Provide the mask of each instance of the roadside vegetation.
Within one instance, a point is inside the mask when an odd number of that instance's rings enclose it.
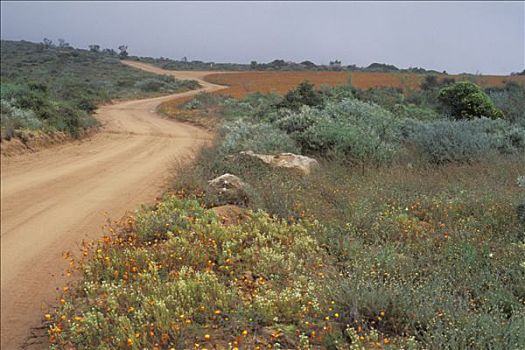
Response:
[[[50,133],[58,131],[77,138],[98,124],[92,114],[98,104],[121,98],[135,98],[182,91],[197,88],[199,84],[193,81],[179,81],[170,76],[161,76],[133,69],[119,63],[119,55],[113,50],[101,50],[98,45],[91,45],[90,50],[76,49],[62,41],[57,45],[46,39],[44,43],[34,43],[23,41],[1,41],[1,140],[8,140],[15,136],[25,140],[25,134],[40,131]]]
[[[201,94],[177,107],[187,121],[201,122],[213,116],[213,123],[206,125],[219,131],[214,145],[202,151],[192,165],[178,168],[170,192],[152,208],[145,208],[109,227],[106,237],[84,246],[81,261],[71,258],[72,270],[80,270],[80,281],[65,288],[59,307],[45,316],[52,348],[215,349],[520,349],[525,342],[525,129],[524,86],[513,82],[483,89],[473,82],[436,79],[433,75],[424,78],[419,89],[404,91],[394,88],[357,89],[350,84],[318,89],[306,81],[284,95],[255,93],[240,99],[219,95]],[[211,208],[217,206],[217,196],[210,194],[208,181],[226,173],[234,174],[247,184],[247,197],[243,202],[245,212],[241,221],[227,227]],[[240,154],[241,150],[265,154],[291,152],[316,158],[320,166],[307,176],[272,167]]]

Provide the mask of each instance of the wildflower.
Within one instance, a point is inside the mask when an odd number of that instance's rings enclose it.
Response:
[[[221,314],[221,310],[218,310],[218,309],[214,311],[214,314],[219,315]]]
[[[134,346],[133,345],[134,343],[132,339],[130,337],[129,339],[128,337],[127,342],[128,347]]]
[[[45,314],[44,317],[47,321],[51,320],[51,315],[49,314]]]
[[[208,334],[205,334],[204,337],[204,339],[208,340],[212,337]]]
[[[243,330],[242,333],[243,336],[245,336],[249,333],[248,332],[247,330]]]

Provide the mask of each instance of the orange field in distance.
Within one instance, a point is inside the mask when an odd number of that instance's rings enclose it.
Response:
[[[284,71],[249,71],[251,72],[213,73],[205,77],[207,81],[223,85],[229,85],[228,89],[222,90],[218,93],[238,98],[254,92],[268,93],[273,92],[283,94],[306,79],[318,87],[322,85],[339,85],[346,84],[350,78],[353,86],[362,89],[373,87],[398,87],[406,91],[412,89],[418,89],[424,75],[412,73],[349,72],[324,72],[306,71],[302,72]],[[509,80],[525,83],[525,76],[473,76],[475,82],[484,87],[489,86],[500,86]],[[458,75],[440,75],[441,79],[445,77],[461,80],[466,78]]]

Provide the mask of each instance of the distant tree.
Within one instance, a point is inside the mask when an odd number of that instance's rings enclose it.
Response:
[[[393,65],[391,65],[380,63],[372,63],[366,69],[366,70],[371,71],[388,72],[393,71],[400,71],[398,70],[400,69]]]
[[[523,71],[519,72],[513,72],[509,75],[513,76],[516,76],[525,75],[525,68]]]
[[[341,67],[341,61],[337,60],[333,60],[335,61],[330,61],[329,63],[329,67],[333,70],[339,70],[343,69]]]
[[[308,68],[315,68],[317,67],[316,64],[308,60],[306,60],[300,63],[300,64],[305,67]]]
[[[59,42],[58,47],[61,48],[66,48],[70,47],[70,44],[68,43],[63,39],[58,39],[58,44]]]
[[[90,51],[95,52],[100,52],[100,45],[94,44],[90,45],[89,46]]]
[[[280,59],[276,59],[269,63],[269,65],[273,68],[274,68],[278,69],[283,67],[286,66],[286,62],[284,60]]]
[[[109,55],[114,56],[117,54],[115,50],[113,49],[106,48],[102,50],[102,53]]]
[[[126,45],[120,45],[118,48],[120,52],[119,53],[119,58],[123,59],[128,57],[128,51],[127,53],[128,46]]]
[[[45,48],[49,48],[53,47],[53,41],[47,38],[44,38],[43,40],[43,44]]]
[[[188,59],[185,55],[182,59],[183,62],[188,62]]]
[[[254,70],[257,69],[258,64],[257,61],[254,60],[250,62],[250,69]]]
[[[502,111],[496,108],[489,96],[477,85],[469,81],[461,81],[449,86],[441,89],[437,98],[447,112],[448,111],[455,119],[470,119],[478,117],[486,117],[494,119],[501,118],[504,116]]]

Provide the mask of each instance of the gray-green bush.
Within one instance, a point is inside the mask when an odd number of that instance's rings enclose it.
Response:
[[[220,148],[221,152],[225,154],[230,154],[242,151],[252,150],[257,153],[296,152],[299,150],[293,140],[285,133],[276,127],[266,123],[258,124],[252,124],[242,121],[233,121],[235,122],[225,123],[222,129],[223,139]]]
[[[291,135],[306,153],[325,154],[331,154],[338,157],[342,157],[354,163],[363,164],[366,160],[379,164],[391,160],[397,147],[397,120],[392,113],[375,104],[363,102],[356,99],[346,98],[339,102],[328,102],[322,109],[303,107],[299,112],[288,114],[276,122],[279,127]]]
[[[494,120],[486,118],[477,118],[479,119],[454,121],[448,120],[442,120],[424,123],[407,120],[402,127],[406,142],[415,147],[420,156],[431,163],[440,164],[450,162],[468,162],[480,160],[494,154],[510,154],[525,151],[525,129],[518,126],[514,126],[503,120]]]

